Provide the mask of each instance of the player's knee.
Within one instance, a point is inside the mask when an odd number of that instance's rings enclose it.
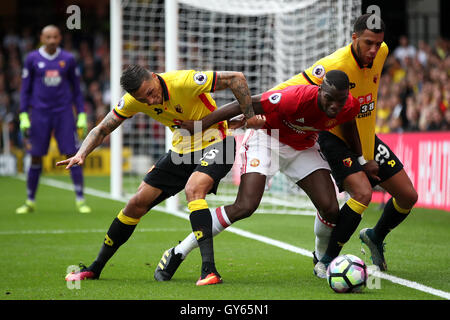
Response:
[[[150,206],[149,206],[148,202],[144,201],[137,195],[134,195],[128,202],[124,210],[124,214],[127,216],[138,219],[145,215],[148,211]]]
[[[196,185],[192,183],[188,183],[185,187],[185,193],[187,202],[189,202],[200,199],[204,199],[211,186],[201,185]]]
[[[415,189],[413,188],[411,188],[411,189],[404,193],[400,196],[396,197],[395,198],[397,202],[402,208],[409,209],[413,207],[416,203],[418,200],[418,195]]]
[[[321,204],[319,211],[320,216],[327,221],[331,223],[336,223],[338,218],[339,212],[339,206],[337,202],[335,201],[330,201],[329,203]]]
[[[370,188],[358,188],[352,192],[350,194],[353,199],[366,206],[368,206],[371,201],[372,197],[372,189]]]
[[[258,208],[258,204],[251,201],[239,201],[234,203],[235,214],[234,215],[234,221],[235,221],[247,218],[251,216],[257,209]]]

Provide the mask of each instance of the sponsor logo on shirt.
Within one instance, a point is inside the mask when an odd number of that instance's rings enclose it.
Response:
[[[44,81],[45,85],[51,87],[58,86],[61,82],[61,77],[58,70],[46,70],[45,73]]]
[[[299,126],[295,124],[289,122],[283,119],[282,122],[291,129],[300,134],[305,134],[306,132],[304,131],[320,131],[322,130],[313,127],[307,126]]]

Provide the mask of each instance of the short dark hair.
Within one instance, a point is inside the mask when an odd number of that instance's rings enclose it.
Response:
[[[326,74],[323,81],[326,85],[330,87],[334,87],[338,90],[348,90],[349,88],[349,79],[346,73],[340,70],[331,70],[326,73]]]
[[[364,14],[359,17],[358,17],[353,26],[353,32],[359,34],[363,33],[366,29],[371,31],[375,33],[378,33],[385,32],[385,25],[381,17],[377,16],[376,15],[377,23],[379,20],[379,28],[369,26],[368,21],[370,17],[375,14],[369,13]],[[372,21],[370,21],[370,24],[372,24]]]
[[[129,93],[132,93],[138,90],[142,84],[143,81],[150,79],[150,71],[142,66],[138,65],[129,65],[123,72],[120,79],[120,84],[125,91]]]

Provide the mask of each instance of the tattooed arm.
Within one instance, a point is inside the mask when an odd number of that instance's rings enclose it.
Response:
[[[56,163],[57,166],[67,165],[66,170],[75,165],[82,165],[87,156],[98,146],[101,144],[105,137],[109,135],[113,131],[124,121],[124,119],[120,119],[112,113],[114,111],[110,111],[101,122],[101,123],[92,129],[84,140],[78,152],[74,156],[70,158]]]
[[[205,130],[214,124],[226,120],[228,120],[234,117],[242,114],[242,112],[239,104],[236,100],[220,107],[200,120],[201,124],[201,130]],[[257,115],[265,113],[263,109],[260,102],[262,94],[251,96],[252,105],[254,111]],[[187,120],[185,121],[181,121],[180,125],[182,129],[189,130],[190,134],[194,134],[195,122],[197,121]],[[255,117],[251,117],[249,120],[250,122],[254,121]]]
[[[217,74],[217,82],[214,90],[222,90],[227,88],[231,89],[231,90],[239,103],[240,108],[246,119],[252,118],[255,114],[252,105],[252,101],[250,91],[245,77],[242,72],[220,71]]]

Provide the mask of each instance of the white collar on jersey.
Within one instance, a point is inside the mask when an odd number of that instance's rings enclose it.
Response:
[[[61,51],[62,50],[58,47],[55,52],[55,53],[51,55],[46,52],[45,49],[45,45],[39,48],[39,53],[45,58],[49,60],[53,60],[58,56]]]

